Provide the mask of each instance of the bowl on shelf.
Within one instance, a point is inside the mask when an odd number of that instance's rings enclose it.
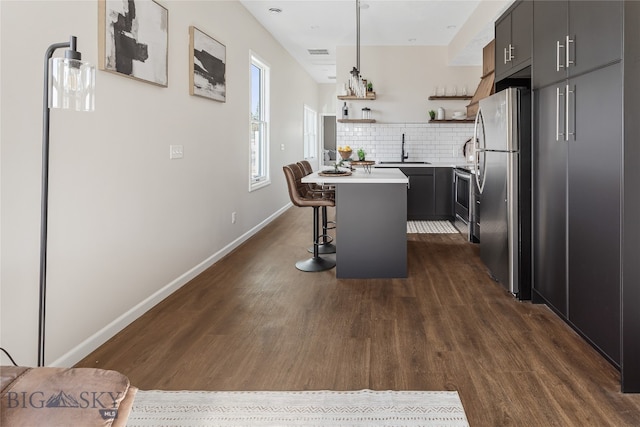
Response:
[[[452,118],[455,120],[462,120],[466,118],[466,113],[461,111],[457,111],[453,113]]]

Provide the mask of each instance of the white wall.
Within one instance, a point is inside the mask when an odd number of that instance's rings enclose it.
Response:
[[[362,76],[372,83],[377,96],[376,101],[349,101],[350,114],[356,114],[351,118],[360,118],[362,107],[371,107],[373,118],[382,123],[423,123],[428,121],[428,111],[442,106],[448,111],[463,110],[469,101],[447,101],[443,102],[429,101],[428,97],[433,94],[434,86],[457,86],[459,91],[465,84],[469,94],[473,95],[481,78],[482,66],[448,66],[448,51],[446,46],[385,47],[376,47],[362,46],[360,55]],[[337,86],[339,91],[343,84],[348,82],[349,72],[356,63],[355,47],[337,47]],[[340,112],[343,102],[335,100],[338,106]]]
[[[319,84],[319,110],[320,114],[327,115],[336,115],[336,96],[337,96],[335,84]]]
[[[169,88],[162,88],[98,70],[95,113],[51,111],[51,134],[47,332],[47,364],[70,364],[81,358],[150,305],[202,269],[289,203],[281,165],[302,159],[302,104],[318,107],[318,86],[237,1],[160,1],[169,11]],[[5,1],[0,2],[1,102],[1,205],[0,342],[23,366],[36,364],[37,351],[42,83],[43,56],[48,44],[67,41],[70,35],[76,35],[83,59],[98,64],[97,29],[98,1]],[[248,193],[249,79],[250,48],[272,66],[271,186]],[[194,25],[227,46],[227,103],[220,103],[188,95],[188,25]],[[169,144],[184,144],[184,160],[169,160]],[[237,224],[230,224],[232,211],[237,212]]]

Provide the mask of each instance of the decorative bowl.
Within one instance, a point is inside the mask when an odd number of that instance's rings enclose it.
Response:
[[[353,152],[352,150],[346,151],[338,150],[338,152],[344,161],[350,158]]]

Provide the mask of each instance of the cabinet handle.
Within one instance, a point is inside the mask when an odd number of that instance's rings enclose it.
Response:
[[[507,48],[506,46],[504,49],[504,64],[506,64],[511,61],[514,57],[513,52],[514,48],[510,43]]]
[[[411,187],[411,176],[406,177],[408,178],[407,187],[408,191]]]
[[[556,71],[559,72],[561,68],[564,68],[564,64],[563,66],[560,62],[561,55],[560,54],[560,49],[564,48],[565,46],[561,44],[560,45],[560,41],[557,41],[556,46]]]
[[[560,97],[565,95],[563,94],[565,93],[560,92],[560,87],[557,87],[556,90],[556,141],[560,141],[560,139],[561,135],[565,140],[565,134],[560,132]]]
[[[567,68],[572,64],[574,64],[574,61],[570,60],[570,43],[574,43],[575,39],[571,39],[569,35],[567,35],[566,38],[566,58],[565,63]],[[575,50],[575,45],[574,48]]]
[[[565,140],[569,142],[569,138],[571,135],[575,141],[575,116],[574,119],[574,127],[573,132],[570,132],[570,94],[574,94],[573,100],[574,102],[574,106],[573,110],[575,114],[575,85],[572,91],[569,86],[570,85],[566,85],[566,100],[565,133]]]

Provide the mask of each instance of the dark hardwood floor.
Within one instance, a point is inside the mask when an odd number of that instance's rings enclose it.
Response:
[[[409,278],[389,280],[336,280],[334,270],[318,273],[304,273],[295,269],[294,262],[309,256],[305,251],[311,239],[311,209],[292,208],[245,244],[158,305],[76,365],[117,370],[127,375],[139,389],[194,390],[359,390],[458,390],[471,426],[640,426],[640,395],[620,394],[619,373],[545,306],[519,302],[489,278],[479,258],[477,245],[468,244],[460,235],[408,235]]]

